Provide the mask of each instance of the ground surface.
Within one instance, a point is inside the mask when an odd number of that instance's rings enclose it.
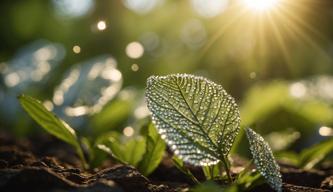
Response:
[[[165,158],[153,174],[148,178],[140,174],[135,168],[128,166],[110,163],[105,165],[98,169],[84,171],[81,167],[71,147],[52,137],[45,135],[27,139],[16,139],[4,133],[0,133],[0,191],[55,191],[88,192],[130,191],[141,192],[167,192],[184,190],[193,184],[190,180],[175,168],[169,158]],[[318,170],[305,171],[286,165],[281,165],[281,170],[283,177],[284,187],[284,191],[293,192],[324,192],[333,191],[333,168]],[[273,191],[265,184],[252,189],[253,192],[268,192]],[[203,177],[200,169],[193,169],[199,179]]]

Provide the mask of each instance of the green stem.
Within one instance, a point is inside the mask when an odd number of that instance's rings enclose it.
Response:
[[[79,144],[76,146],[76,150],[79,157],[84,168],[84,169],[88,169],[89,167],[89,166],[84,156],[83,150],[82,149],[80,145]]]
[[[213,166],[209,166],[209,171],[211,180],[214,180],[214,167]]]
[[[224,166],[224,168],[226,172],[228,179],[229,183],[232,183],[233,182],[230,172],[229,166],[227,161],[228,161],[226,157],[223,156],[222,162]]]

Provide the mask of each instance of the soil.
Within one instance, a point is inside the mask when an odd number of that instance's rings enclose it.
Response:
[[[57,192],[61,191],[80,192],[119,192],[123,191],[134,192],[163,192],[184,191],[194,184],[177,169],[173,165],[170,157],[165,157],[157,169],[148,178],[144,176],[137,170],[133,167],[125,165],[108,163],[97,169],[91,170],[84,170],[80,165],[79,160],[70,146],[50,136],[42,135],[27,139],[16,139],[5,133],[0,133],[0,191],[6,191],[10,192],[15,191],[46,191]],[[312,170],[306,171],[284,164],[280,164],[283,181],[283,191],[290,192],[326,192],[333,191],[333,167],[327,167],[321,170]],[[274,192],[267,184],[261,184],[250,191],[255,192]],[[192,170],[199,180],[204,180],[203,174],[199,168],[191,167]]]

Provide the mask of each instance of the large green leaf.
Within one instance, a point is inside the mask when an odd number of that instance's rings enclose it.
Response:
[[[280,171],[279,173],[280,169],[276,162],[272,152],[267,142],[258,134],[248,127],[246,130],[246,134],[250,145],[250,149],[256,166],[261,175],[265,178],[268,184],[274,189],[279,192],[282,192],[282,181]]]
[[[148,107],[152,113],[153,122],[157,128],[162,137],[178,157],[191,164],[199,166],[216,164],[228,154],[231,148],[239,129],[240,120],[238,108],[233,98],[219,85],[202,77],[184,74],[177,74],[165,76],[153,76],[148,79],[146,95]]]
[[[83,153],[74,130],[67,123],[60,119],[51,112],[47,110],[44,106],[40,101],[29,96],[23,95],[22,95],[18,97],[19,100],[21,105],[28,114],[42,127],[49,133],[62,140],[74,146],[77,151],[80,158],[84,161]]]
[[[165,142],[162,140],[156,129],[153,125],[153,124],[148,125],[148,129],[146,137],[146,150],[140,163],[139,162],[139,167],[138,167],[141,173],[147,176],[148,175],[158,166],[163,157],[163,156],[166,146]]]

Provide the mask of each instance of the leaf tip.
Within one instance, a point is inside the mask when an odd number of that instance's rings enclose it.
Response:
[[[282,192],[282,178],[280,172],[280,168],[278,164],[276,162],[272,152],[271,149],[268,144],[263,138],[263,137],[258,134],[250,128],[246,128],[246,133],[250,146],[250,150],[254,160],[254,162],[258,170],[263,176],[266,180],[269,185],[274,189],[279,192]]]

